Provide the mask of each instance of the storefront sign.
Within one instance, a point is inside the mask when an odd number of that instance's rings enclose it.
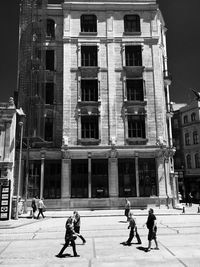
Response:
[[[10,199],[10,181],[2,181],[4,182],[0,182],[0,220],[7,220],[9,219],[9,215]]]

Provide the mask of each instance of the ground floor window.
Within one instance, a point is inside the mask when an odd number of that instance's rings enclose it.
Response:
[[[72,159],[71,164],[71,197],[76,198],[87,198],[88,196],[88,160],[86,159],[81,160],[77,159]]]
[[[61,198],[61,161],[59,160],[45,160],[44,163],[44,193],[43,195],[45,199],[52,199]]]
[[[92,159],[91,162],[91,175],[92,193],[92,197],[94,198],[103,197],[107,197],[109,196],[108,189],[108,160],[106,159]]]
[[[29,169],[28,173],[29,173],[28,179],[27,192],[27,196],[28,198],[32,198],[36,196],[40,196],[40,186],[41,168],[41,162],[40,160],[37,160],[33,161],[29,161]]]
[[[131,158],[132,159],[118,159],[118,168],[119,186],[119,196],[122,197],[132,197],[136,196],[136,183],[135,164],[135,159]]]
[[[141,197],[157,196],[157,192],[156,173],[156,168],[155,159],[151,159],[143,158],[145,159],[140,158],[138,161],[139,177],[139,193]]]

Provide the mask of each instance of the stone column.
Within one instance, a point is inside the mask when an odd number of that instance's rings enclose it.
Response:
[[[117,153],[116,149],[112,149],[110,155],[110,157],[108,161],[109,171],[108,169],[109,175],[109,195],[111,198],[118,197],[118,193],[119,191],[118,186],[119,188],[118,181],[118,166]]]
[[[88,198],[91,198],[92,194],[92,189],[91,174],[91,153],[88,153]]]
[[[62,167],[61,184],[61,198],[70,198],[71,196],[71,164],[70,153],[68,151],[64,150],[62,152]]]
[[[44,164],[45,156],[45,152],[41,152],[41,170],[40,185],[40,199],[43,198],[44,184]]]
[[[139,187],[139,176],[138,161],[138,156],[136,156],[135,159],[135,167],[136,181],[136,196],[139,197],[140,196]]]

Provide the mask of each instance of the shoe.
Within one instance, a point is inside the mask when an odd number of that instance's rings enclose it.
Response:
[[[128,246],[131,246],[131,244],[132,243],[128,242],[123,243]]]
[[[60,254],[55,255],[56,257],[61,258],[63,256]]]
[[[80,255],[76,254],[75,253],[74,257],[80,257]]]
[[[149,248],[145,249],[145,252],[150,252],[151,250],[152,249]]]
[[[87,241],[83,241],[83,246],[86,242]]]

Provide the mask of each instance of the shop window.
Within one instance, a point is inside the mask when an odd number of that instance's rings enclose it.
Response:
[[[27,192],[28,198],[32,198],[37,196],[38,198],[40,195],[40,188],[41,170],[41,161],[39,160],[37,161],[29,161],[29,165],[28,172],[29,173],[28,180]]]
[[[124,18],[124,31],[128,33],[131,32],[129,33],[134,32],[140,32],[140,19],[139,15],[125,15]]]
[[[97,46],[82,46],[81,49],[81,66],[97,66]]]
[[[81,138],[99,139],[99,133],[98,120],[98,116],[82,116],[81,119]]]
[[[192,168],[191,161],[191,156],[189,155],[186,156],[187,168],[190,169]]]
[[[51,19],[47,19],[46,26],[46,32],[47,38],[49,38],[54,39],[55,37],[55,24],[54,20]]]
[[[97,32],[97,17],[94,15],[90,15],[86,14],[81,16],[81,32]]]
[[[46,117],[45,120],[45,141],[51,141],[49,142],[53,141],[53,118],[50,118]]]
[[[186,133],[185,136],[185,145],[190,145],[190,138],[189,133]]]
[[[118,162],[118,170],[119,188],[119,196],[122,197],[132,197],[136,196],[136,182],[135,163],[135,159],[131,158],[121,159],[119,157]]]
[[[88,196],[88,161],[87,159],[79,160],[72,159],[71,164],[71,197],[74,198],[87,198]]]
[[[92,191],[92,196],[93,198],[97,198],[108,197],[109,194],[108,189],[108,160],[106,159],[91,159],[91,173]]]
[[[145,119],[144,115],[128,115],[128,138],[145,138]]]
[[[49,104],[52,105],[54,101],[54,83],[46,83],[46,89],[45,100],[45,104]]]
[[[156,169],[155,159],[145,159],[139,158],[138,162],[139,176],[139,187],[140,197],[144,197],[157,196]]]
[[[125,48],[125,52],[126,66],[142,66],[142,53],[141,46],[126,46]]]
[[[198,153],[196,153],[195,156],[195,168],[200,168],[200,158]]]
[[[141,80],[134,80],[130,79],[126,81],[127,96],[127,100],[130,101],[142,101],[144,100],[143,89],[143,80],[139,79]]]
[[[191,121],[195,121],[196,119],[196,113],[192,113],[191,116]]]
[[[44,163],[44,198],[47,199],[56,199],[61,198],[61,161],[59,160],[45,160]]]
[[[54,69],[54,50],[46,50],[46,70],[48,70],[53,71]]]
[[[198,144],[199,142],[198,137],[198,133],[199,132],[195,131],[193,133],[193,144]]]
[[[81,100],[84,101],[96,101],[94,102],[98,101],[98,81],[97,79],[95,80],[81,80]]]

